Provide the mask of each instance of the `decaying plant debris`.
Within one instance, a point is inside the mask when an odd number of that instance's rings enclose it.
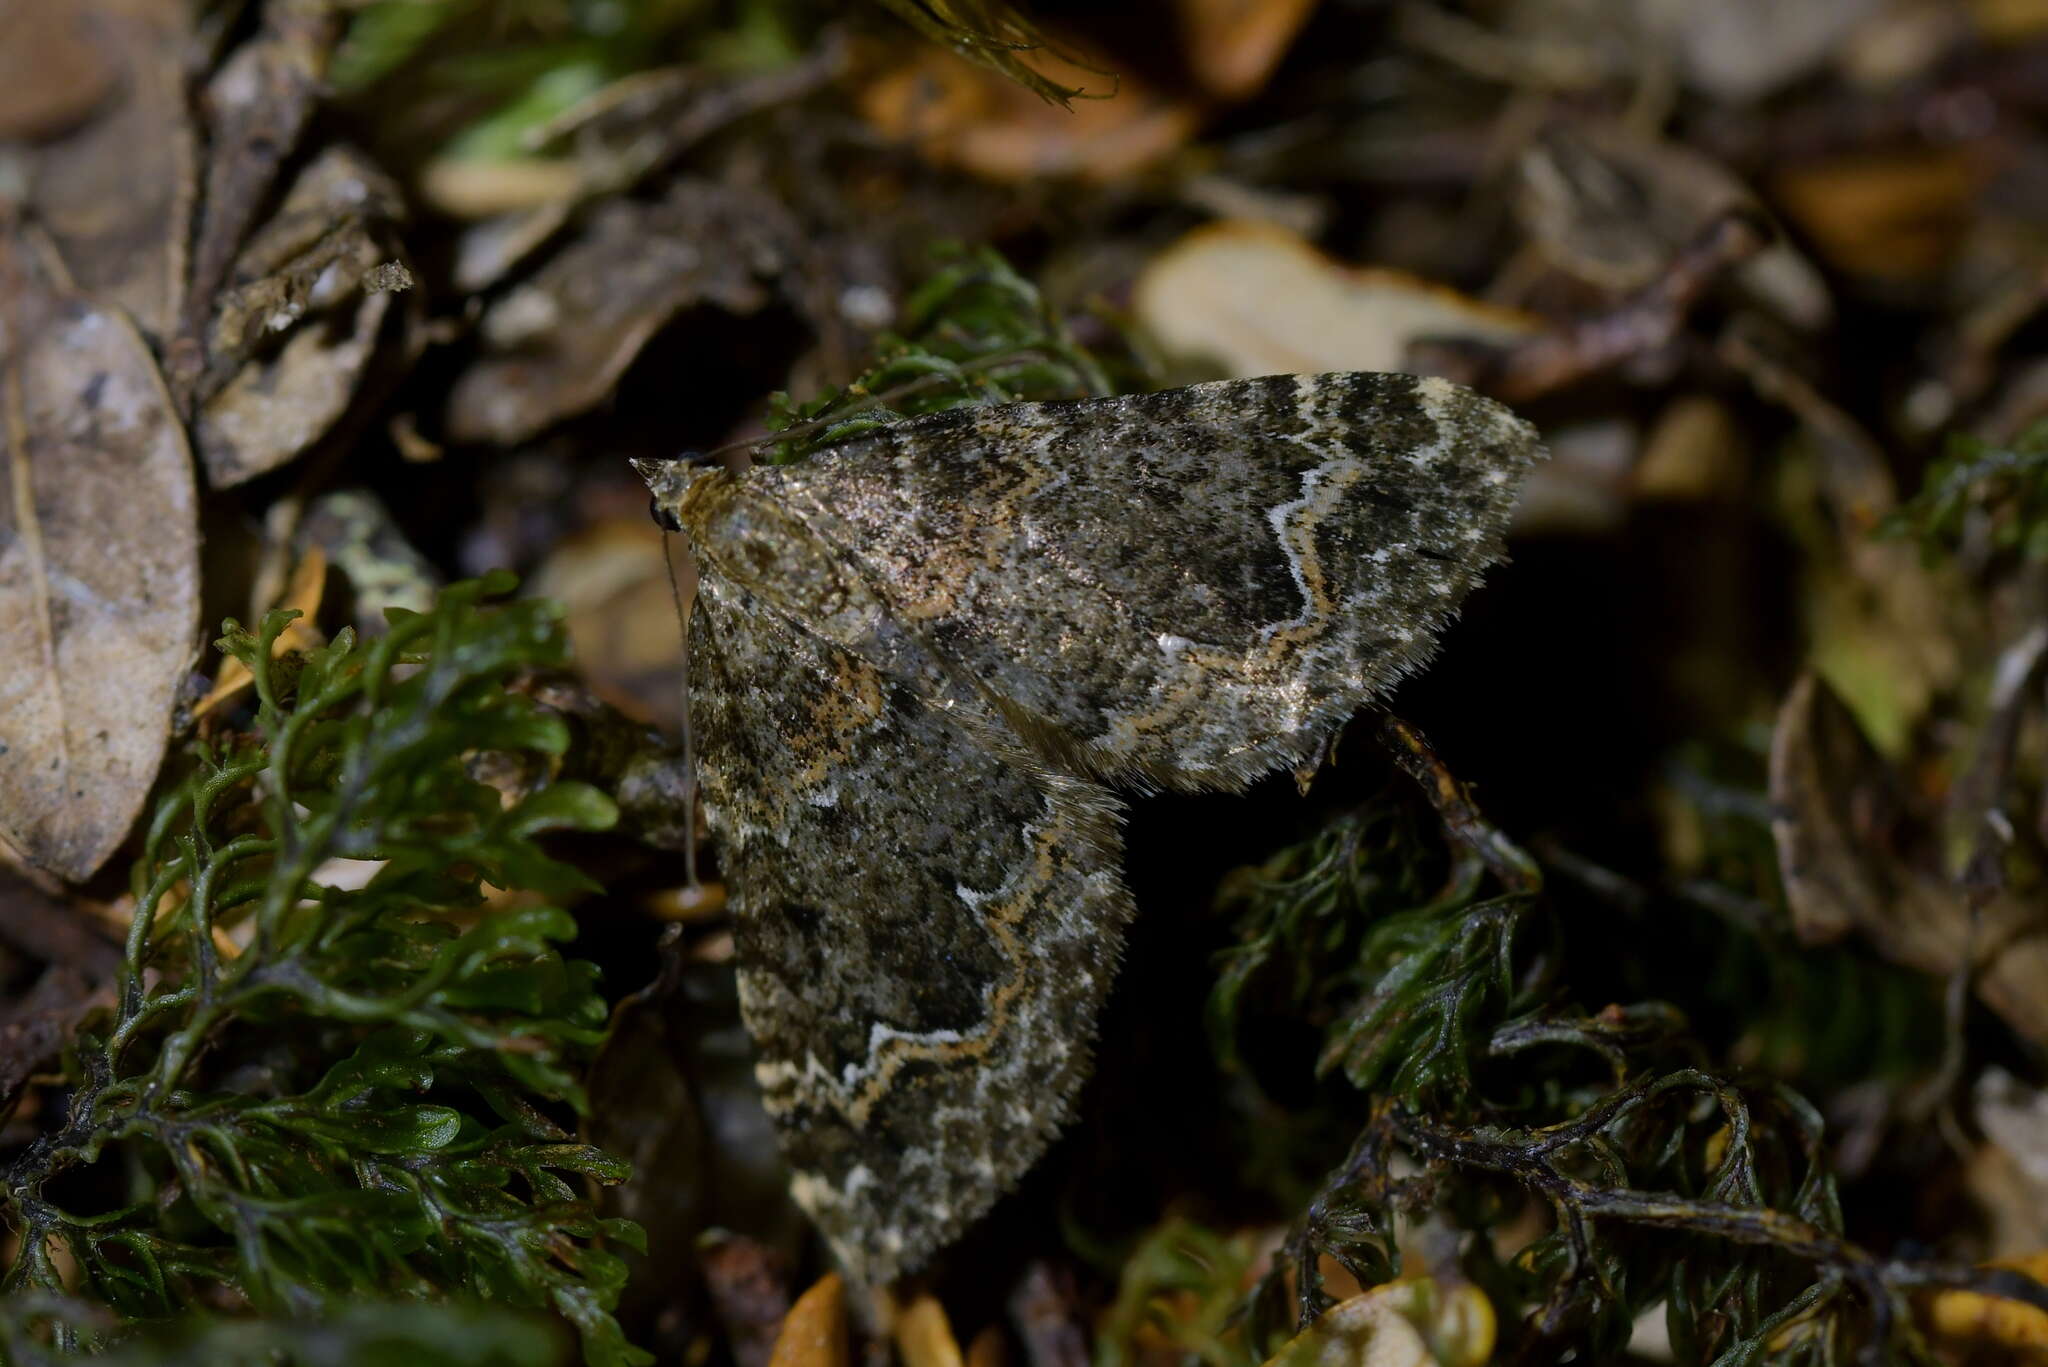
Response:
[[[847,1363],[1981,1363],[2048,1359],[2048,446],[2048,9],[2009,0],[1285,0],[1069,4],[510,0],[21,0],[0,8],[0,1349],[0,1362]],[[789,1200],[738,1019],[718,853],[689,806],[674,585],[630,459],[719,450],[790,462],[880,423],[966,404],[1127,392],[1213,377],[1398,368],[1450,376],[1517,406],[1554,453],[1524,493],[1506,566],[1471,601],[1433,668],[1352,727],[1313,781],[1136,807],[1127,869],[1142,912],[1076,1126],[1014,1194],[925,1275],[878,1298],[839,1280]]]

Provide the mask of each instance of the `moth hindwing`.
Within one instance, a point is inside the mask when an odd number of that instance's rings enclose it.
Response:
[[[1444,381],[1401,375],[1335,374],[1221,382],[1144,395],[956,410],[871,431],[795,466],[726,471],[646,466],[657,507],[684,528],[699,566],[690,687],[699,726],[702,793],[733,894],[742,1008],[761,1053],[757,1070],[793,1172],[793,1190],[853,1274],[877,1283],[914,1268],[976,1218],[1035,1160],[1070,1110],[1131,906],[1121,878],[1116,788],[1228,789],[1318,754],[1353,711],[1422,663],[1460,600],[1494,560],[1521,474],[1541,453],[1533,428],[1496,403]]]

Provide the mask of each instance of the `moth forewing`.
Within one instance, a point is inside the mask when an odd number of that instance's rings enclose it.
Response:
[[[1521,473],[1542,454],[1533,429],[1497,403],[1447,382],[1402,375],[1340,374],[1234,381],[1118,398],[960,409],[867,432],[804,463],[731,475],[643,465],[658,507],[691,538],[701,578],[691,683],[707,814],[732,881],[742,1004],[798,1197],[854,1275],[879,1282],[916,1267],[982,1213],[1035,1160],[1072,1106],[1131,905],[1121,877],[1115,786],[1225,788],[1318,756],[1352,711],[1423,663],[1460,599],[1496,559]]]

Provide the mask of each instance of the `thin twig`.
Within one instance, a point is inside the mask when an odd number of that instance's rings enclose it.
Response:
[[[1660,276],[1611,309],[1511,343],[1497,344],[1467,341],[1418,341],[1410,350],[1409,367],[1434,373],[1469,385],[1508,402],[1526,402],[1670,343],[1679,333],[1694,306],[1726,271],[1757,253],[1775,238],[1769,223],[1751,209],[1735,207],[1715,217],[1675,254]]]
[[[1482,815],[1466,787],[1448,769],[1419,728],[1391,714],[1382,714],[1380,736],[1383,743],[1423,791],[1437,811],[1451,840],[1473,851],[1511,892],[1534,893],[1542,889],[1542,873],[1532,858]]]

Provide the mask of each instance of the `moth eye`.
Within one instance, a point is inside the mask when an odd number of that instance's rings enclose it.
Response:
[[[649,510],[652,520],[666,532],[681,532],[682,525],[673,512],[663,506],[658,497],[651,496]]]

